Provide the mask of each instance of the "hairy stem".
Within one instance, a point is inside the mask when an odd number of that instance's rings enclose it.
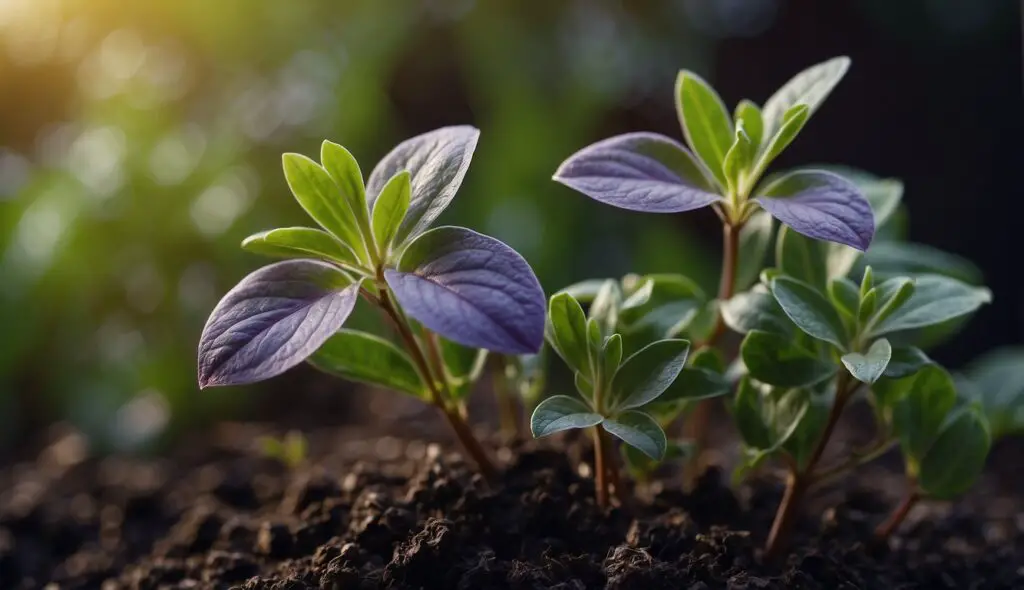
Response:
[[[791,466],[785,493],[779,507],[765,546],[765,561],[775,561],[787,550],[793,527],[799,512],[799,507],[808,488],[814,480],[814,472],[835,429],[843,410],[856,387],[850,388],[850,374],[844,370],[836,377],[836,396],[825,425],[812,453],[804,468],[800,470]]]
[[[714,399],[706,399],[698,402],[689,416],[685,429],[686,437],[694,441],[697,451],[690,460],[684,476],[689,488],[699,475],[705,455],[701,450],[706,447]],[[723,249],[722,268],[717,298],[720,304],[732,297],[734,293],[739,256],[739,237],[742,226],[733,224],[723,218]],[[726,332],[726,327],[721,312],[716,310],[716,321],[710,336],[702,343],[698,344],[694,349],[715,346]]]
[[[395,305],[386,289],[382,289],[379,300],[382,307],[391,319],[410,354],[417,369],[429,390],[432,402],[445,417],[466,451],[477,465],[481,472],[487,479],[492,480],[496,477],[497,471],[494,465],[459,411],[450,407],[438,386],[427,359],[408,322]],[[441,383],[445,377],[440,375]]]
[[[883,543],[887,541],[895,531],[902,523],[916,503],[920,500],[921,494],[916,490],[916,485],[911,480],[908,484],[908,489],[903,499],[895,508],[888,518],[876,528],[874,535],[876,540]]]
[[[608,507],[609,502],[607,474],[605,463],[606,455],[605,437],[602,429],[598,426],[593,426],[592,431],[594,462],[594,471],[596,498],[597,505],[602,508]]]

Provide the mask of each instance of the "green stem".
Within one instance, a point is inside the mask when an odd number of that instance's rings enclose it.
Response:
[[[606,453],[605,450],[605,438],[603,434],[603,429],[596,425],[592,430],[594,461],[594,471],[596,498],[597,505],[602,508],[608,507],[608,499],[607,472],[605,466]]]
[[[483,475],[490,480],[495,479],[497,472],[496,468],[462,416],[456,409],[450,408],[432,373],[427,359],[407,320],[392,301],[387,288],[382,288],[379,300],[381,306],[392,320],[412,358],[414,364],[428,388],[433,403],[445,417],[466,451],[477,465]]]
[[[829,485],[858,467],[875,460],[889,451],[899,442],[895,439],[885,439],[864,451],[856,453],[841,463],[832,467],[818,471],[811,476],[811,488],[817,488]]]

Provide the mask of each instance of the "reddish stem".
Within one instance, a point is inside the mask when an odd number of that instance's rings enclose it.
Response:
[[[876,528],[874,534],[875,538],[878,542],[885,543],[902,523],[916,503],[920,500],[921,495],[911,482],[907,492],[902,500],[895,508],[888,518]]]

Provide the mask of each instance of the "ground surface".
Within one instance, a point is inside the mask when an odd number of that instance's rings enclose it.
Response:
[[[85,460],[74,436],[62,438],[31,461],[0,469],[0,588],[134,588],[450,588],[465,589],[516,588],[759,589],[782,588],[875,589],[946,588],[967,589],[1024,588],[1024,516],[1018,502],[989,477],[972,496],[953,506],[916,509],[891,549],[867,549],[863,542],[891,505],[890,497],[853,483],[823,498],[823,508],[801,521],[796,551],[784,565],[774,568],[759,564],[758,551],[782,490],[766,481],[729,490],[727,474],[711,469],[688,496],[672,487],[639,490],[635,504],[603,513],[594,506],[592,482],[579,474],[590,450],[573,440],[490,447],[506,468],[501,483],[488,488],[455,453],[441,454],[439,446],[387,437],[363,439],[351,429],[313,434],[310,467],[290,470],[254,451],[252,428],[237,428],[197,442],[162,461]],[[894,479],[883,472],[867,472],[856,480],[875,483]]]

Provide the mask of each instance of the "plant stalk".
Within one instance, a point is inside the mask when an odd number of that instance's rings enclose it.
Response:
[[[823,454],[845,407],[855,388],[850,388],[850,375],[844,369],[836,379],[836,397],[820,437],[805,467],[801,470],[791,466],[786,489],[778,510],[766,543],[764,556],[766,561],[777,561],[786,550],[789,544],[793,527],[799,512],[799,507],[808,488],[814,481],[815,469]]]
[[[593,433],[594,473],[595,482],[596,500],[598,507],[605,508],[609,505],[609,500],[607,474],[606,465],[606,446],[603,431],[598,425],[592,428]]]
[[[508,376],[506,372],[506,361],[500,356],[494,355],[492,362],[492,381],[498,409],[500,430],[508,438],[521,438],[523,435],[518,405],[508,386]]]
[[[896,507],[887,519],[876,528],[874,534],[875,540],[881,543],[886,543],[891,536],[902,523],[912,509],[920,499],[921,495],[917,490],[914,482],[909,482],[908,490],[901,502]]]
[[[428,360],[407,321],[394,304],[387,289],[382,289],[379,300],[380,304],[391,319],[399,333],[431,395],[432,402],[445,417],[465,450],[477,465],[482,474],[489,480],[495,480],[497,473],[497,469],[458,410],[450,408],[440,390],[430,368]],[[440,378],[443,383],[443,373]]]

